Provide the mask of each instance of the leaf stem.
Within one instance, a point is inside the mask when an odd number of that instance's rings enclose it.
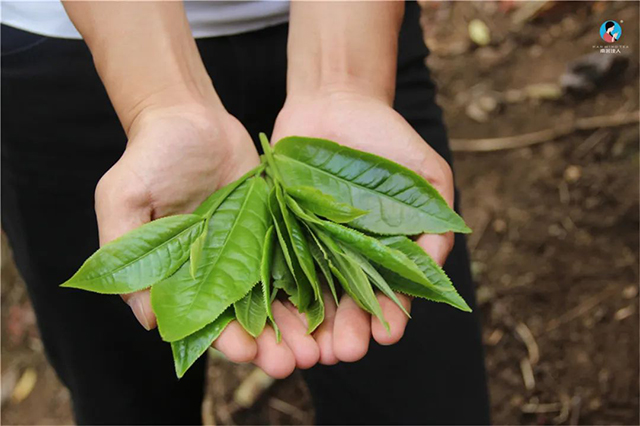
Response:
[[[284,183],[275,163],[272,149],[266,134],[261,132],[259,135],[259,137],[264,153],[267,163],[269,167],[273,172],[274,180],[280,183]]]

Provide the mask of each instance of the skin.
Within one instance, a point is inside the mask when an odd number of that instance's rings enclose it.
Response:
[[[151,220],[168,215],[190,212],[215,190],[241,176],[260,162],[252,140],[242,125],[224,109],[203,66],[180,2],[65,2],[65,8],[92,51],[96,67],[129,139],[124,155],[101,179],[96,190],[96,209],[101,245]],[[276,121],[272,141],[290,135],[311,136],[335,140],[344,145],[386,157],[416,171],[432,183],[449,203],[453,204],[453,182],[450,168],[391,106],[394,97],[398,34],[403,14],[404,2],[294,2],[291,9],[288,51],[287,100]],[[275,301],[272,312],[282,333],[282,342],[277,345],[273,329],[269,327],[255,340],[234,320],[213,345],[235,363],[253,363],[275,378],[287,377],[296,368],[309,368],[319,363],[327,365],[357,361],[366,355],[371,338],[386,346],[401,340],[408,318],[385,296],[377,295],[392,332],[388,334],[380,322],[359,308],[348,296],[343,296],[338,306],[325,294],[326,321],[311,335],[306,335],[306,321],[289,302]],[[147,290],[123,297],[142,326],[149,330],[157,326]],[[419,236],[418,243],[442,265],[453,244],[452,234]],[[403,295],[397,296],[409,312],[411,300]]]

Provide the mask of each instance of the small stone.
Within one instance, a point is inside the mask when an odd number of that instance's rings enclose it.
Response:
[[[548,231],[549,235],[555,237],[562,237],[566,236],[566,231],[560,226],[556,224],[553,224],[549,226]]]
[[[520,395],[517,394],[513,396],[512,397],[510,401],[510,402],[512,406],[517,407],[521,406],[524,402],[524,398]]]
[[[498,107],[498,101],[493,97],[488,95],[484,95],[486,96],[483,96],[478,99],[478,103],[479,107],[483,109],[485,112],[490,113],[495,111]]]
[[[529,98],[539,100],[556,100],[561,97],[563,92],[561,87],[559,85],[552,83],[541,83],[527,86],[525,89]]]
[[[564,179],[569,183],[573,183],[579,180],[582,174],[582,171],[580,167],[575,165],[570,165],[565,169],[564,174]]]
[[[472,261],[471,264],[471,271],[474,281],[478,281],[486,269],[486,264],[482,262],[476,261]]]
[[[524,91],[515,89],[511,89],[506,91],[503,95],[504,102],[509,103],[519,103],[525,101],[527,97],[526,93]]]
[[[465,112],[467,116],[473,120],[480,123],[484,123],[489,120],[489,116],[486,111],[485,111],[479,106],[477,102],[473,102],[466,106]]]
[[[631,299],[635,298],[638,294],[638,286],[636,285],[627,285],[623,290],[622,294],[625,299]]]
[[[595,398],[591,399],[588,405],[588,406],[591,411],[595,411],[599,410],[602,406],[602,401],[598,398]]]
[[[491,36],[489,27],[482,21],[478,19],[473,19],[469,24],[468,28],[469,38],[476,44],[480,46],[484,46],[488,45],[491,41]]]
[[[614,158],[618,158],[622,156],[624,154],[625,148],[625,143],[622,141],[618,141],[612,146],[611,151],[611,153]]]
[[[492,226],[494,231],[499,234],[503,234],[506,231],[507,227],[507,223],[502,219],[497,219],[493,221]]]
[[[541,56],[544,51],[544,49],[540,46],[538,45],[534,45],[529,48],[529,55],[533,58],[537,58]]]
[[[492,300],[495,296],[495,292],[490,288],[486,286],[481,286],[477,289],[476,296],[478,305],[482,306],[483,305]]]
[[[600,204],[600,200],[596,197],[595,196],[591,196],[591,197],[586,198],[584,204],[586,209],[590,210],[595,208],[596,207]]]
[[[634,307],[630,305],[631,306],[628,306],[618,310],[614,315],[614,319],[617,321],[621,321],[631,316],[634,312]]]

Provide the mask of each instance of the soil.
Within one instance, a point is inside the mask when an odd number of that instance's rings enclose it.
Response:
[[[580,132],[527,147],[486,152],[457,152],[453,158],[464,217],[474,231],[468,241],[483,323],[493,420],[496,424],[639,424],[639,313],[638,294],[639,250],[639,130],[637,124]],[[424,7],[425,37],[433,52],[427,61],[440,88],[439,97],[452,139],[492,138],[517,135],[567,124],[575,118],[613,115],[639,109],[638,62],[638,3],[592,2],[550,3],[520,25],[514,22],[532,3],[495,2],[425,3]],[[68,395],[45,360],[24,287],[10,261],[9,249],[2,247],[2,424],[71,424]],[[245,409],[234,394],[241,383],[257,391],[252,366],[234,366],[212,355],[209,368],[210,383],[203,413],[207,424],[310,424],[314,417],[307,391],[298,374],[273,384]],[[624,54],[629,58],[627,70],[608,77],[593,93],[577,97],[552,91],[570,61],[600,50],[599,26],[607,19],[616,19],[623,27]],[[466,25],[473,19],[483,20],[491,31],[491,43],[480,48],[470,41]],[[36,386],[21,403],[11,399],[17,380],[29,369],[37,374]],[[531,88],[547,87],[545,94],[505,101],[515,91],[530,93]],[[481,115],[469,110],[469,104],[481,104]]]

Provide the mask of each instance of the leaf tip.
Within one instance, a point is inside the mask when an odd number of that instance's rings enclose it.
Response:
[[[460,297],[460,301],[459,301],[453,305],[455,307],[460,310],[464,312],[470,313],[473,312],[473,311],[466,302],[465,300]]]
[[[77,288],[75,284],[74,286],[73,279],[70,279],[59,285],[59,287],[68,288]]]
[[[176,362],[175,366],[175,370],[177,378],[180,379],[183,377],[187,370],[188,369],[183,368],[183,366],[179,365]]]
[[[471,228],[469,228],[465,223],[460,229],[458,232],[464,234],[470,234],[473,232]]]

